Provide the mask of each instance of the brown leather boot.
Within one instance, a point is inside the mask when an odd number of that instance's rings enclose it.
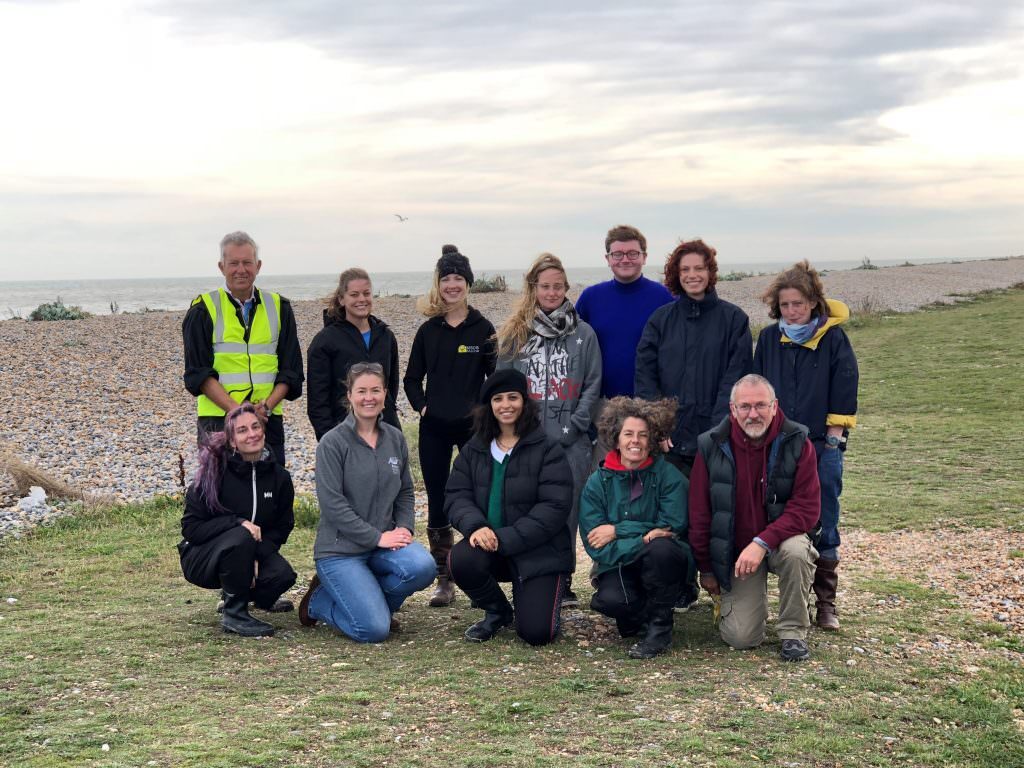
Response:
[[[835,605],[838,578],[837,574],[838,560],[830,560],[819,558],[816,562],[816,568],[812,588],[816,598],[816,611],[815,624],[820,628],[827,631],[839,631],[840,626]]]
[[[442,528],[427,528],[429,548],[436,564],[438,577],[435,589],[428,602],[431,607],[446,607],[454,601],[455,595],[455,589],[448,571],[447,561],[449,553],[453,545],[453,532],[450,526]]]

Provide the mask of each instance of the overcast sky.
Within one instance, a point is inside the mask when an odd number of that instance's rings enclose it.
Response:
[[[378,270],[430,269],[445,242],[457,243],[477,269],[516,266],[547,249],[574,266],[601,265],[604,232],[616,223],[632,223],[647,233],[652,261],[660,261],[680,237],[704,236],[725,263],[790,260],[998,257],[1024,253],[1024,16],[1021,3],[846,0],[815,2],[409,2],[339,3],[333,0],[0,2],[0,94],[0,279],[214,275],[218,241],[227,230],[246,229],[261,243],[265,274],[333,272],[355,264]]]

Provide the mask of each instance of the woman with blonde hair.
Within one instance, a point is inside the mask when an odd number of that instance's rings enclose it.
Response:
[[[324,328],[317,333],[307,350],[307,412],[318,442],[332,428],[344,421],[349,412],[347,395],[346,378],[349,368],[357,362],[377,362],[383,367],[387,389],[387,395],[383,415],[384,422],[400,429],[396,405],[398,386],[399,361],[397,340],[388,325],[373,315],[373,291],[369,274],[363,268],[353,267],[341,272],[337,289],[327,299],[323,316]]]
[[[592,445],[589,435],[592,411],[600,396],[602,360],[598,340],[592,328],[578,317],[573,304],[566,296],[569,286],[565,270],[559,258],[549,253],[542,253],[534,261],[524,276],[523,291],[510,316],[497,333],[498,368],[512,368],[524,374],[529,382],[529,396],[539,407],[541,424],[547,437],[563,447],[572,472],[573,486],[573,503],[568,522],[571,540],[575,544],[578,525],[578,499],[590,470]],[[574,606],[579,601],[569,585],[564,594],[563,605]]]
[[[484,379],[494,371],[493,325],[467,302],[474,278],[469,259],[454,245],[444,245],[434,271],[432,287],[416,306],[428,318],[417,330],[403,381],[407,397],[413,409],[420,414],[418,453],[428,500],[428,541],[437,566],[438,585],[429,602],[432,607],[447,606],[454,600],[454,590],[448,572],[447,559],[453,543],[452,529],[444,508],[446,484],[449,476],[453,448],[462,448],[473,433],[471,412]]]

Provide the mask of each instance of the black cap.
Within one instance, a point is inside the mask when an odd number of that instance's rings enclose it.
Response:
[[[494,372],[490,377],[485,380],[480,389],[479,400],[480,404],[489,404],[492,397],[496,394],[507,392],[519,392],[525,400],[528,396],[528,383],[524,374],[514,369],[502,369]]]
[[[439,279],[451,274],[461,275],[466,281],[468,285],[472,286],[474,278],[469,259],[460,253],[456,245],[447,244],[442,246],[442,256],[438,261],[436,267]]]

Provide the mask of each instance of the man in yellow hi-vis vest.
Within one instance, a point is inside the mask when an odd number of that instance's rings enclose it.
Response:
[[[281,403],[283,399],[294,400],[302,395],[303,365],[291,303],[280,295],[255,288],[255,280],[261,268],[257,244],[246,232],[228,233],[221,241],[219,268],[225,280],[225,286],[196,297],[183,320],[183,331],[186,389],[197,398],[199,439],[206,432],[222,429],[224,414],[245,400],[254,403],[266,420],[266,444],[280,464],[285,464],[284,435]]]

